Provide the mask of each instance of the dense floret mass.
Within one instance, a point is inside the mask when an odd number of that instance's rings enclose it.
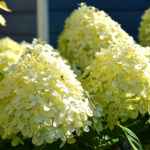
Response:
[[[109,127],[111,129],[121,121],[125,121],[130,118],[134,119],[138,117],[139,112],[143,114],[150,112],[150,62],[149,58],[150,54],[150,49],[147,49],[135,44],[135,45],[126,45],[111,46],[107,49],[102,49],[101,52],[96,54],[96,58],[89,67],[88,66],[82,77],[82,83],[84,88],[89,92],[91,96],[93,101],[97,102],[101,106],[104,108],[102,113],[107,124],[106,127]]]
[[[9,67],[13,64],[17,62],[23,51],[23,49],[18,43],[7,37],[6,38],[0,39],[0,76],[4,75],[5,71],[8,70]]]
[[[140,44],[144,46],[150,46],[150,7],[149,9],[145,11],[144,15],[142,16],[142,20],[139,30],[139,36]]]
[[[21,47],[25,48],[23,49],[30,48],[31,45],[32,47],[32,43],[29,43],[25,41],[23,41],[20,43]]]
[[[64,60],[61,58],[57,52],[55,52],[51,46],[47,44],[40,44],[35,40],[32,45],[32,47],[28,48],[21,58],[18,64],[13,65],[8,71],[9,72],[5,78],[1,81],[0,86],[0,129],[0,134],[3,139],[7,139],[8,138],[12,139],[12,145],[17,145],[20,140],[20,134],[27,138],[32,138],[33,144],[40,145],[44,143],[51,143],[59,139],[60,139],[64,142],[72,143],[75,142],[74,136],[79,135],[83,130],[88,133],[90,121],[88,121],[88,117],[93,115],[89,105],[88,99],[84,97],[84,91],[81,86],[79,81],[76,80],[75,76],[68,65],[66,65]]]
[[[104,11],[100,11],[93,7],[89,7],[84,4],[80,4],[82,5],[76,10],[66,19],[64,29],[59,38],[58,43],[58,48],[62,55],[63,56],[69,60],[71,64],[75,64],[83,70],[84,70],[84,68],[88,66],[94,58],[96,52],[100,51],[101,48],[106,48],[108,47],[112,44],[117,44],[121,42],[128,43],[134,43],[134,42],[133,38],[128,35],[121,27],[118,23],[111,19]]]

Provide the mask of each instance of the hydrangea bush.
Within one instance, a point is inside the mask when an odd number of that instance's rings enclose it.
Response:
[[[60,138],[65,144],[66,140],[70,144],[75,142],[75,135],[80,135],[82,131],[88,132],[89,130],[90,121],[88,121],[88,117],[93,115],[92,111],[89,104],[88,99],[84,95],[84,91],[80,84],[80,82],[76,80],[76,77],[70,69],[70,68],[57,52],[55,52],[51,46],[47,44],[38,43],[38,41],[34,39],[32,46],[25,51],[18,63],[13,65],[8,71],[9,72],[6,76],[0,83],[0,134],[3,139],[12,139],[12,145],[14,146],[21,142],[20,134],[26,138],[32,138],[32,142],[36,145],[40,145],[44,143],[51,143]]]
[[[145,11],[144,15],[142,17],[142,21],[140,25],[139,32],[139,40],[141,45],[146,46],[150,46],[150,7],[149,9]]]
[[[116,45],[121,42],[126,43],[134,43],[134,42],[133,38],[128,35],[121,27],[118,23],[111,19],[111,17],[103,11],[98,11],[95,7],[89,6],[89,7],[82,3],[80,7],[76,10],[74,10],[72,14],[66,19],[64,29],[59,38],[58,43],[58,48],[61,54],[70,61],[71,64],[75,64],[83,70],[84,70],[84,68],[88,66],[94,58],[96,52],[100,51],[101,48],[107,48],[112,44],[116,44]]]
[[[50,45],[35,39],[32,44],[24,42],[19,44],[8,38],[0,40],[0,76],[2,80],[0,82],[0,137],[4,141],[0,140],[0,149],[13,149],[8,143],[11,141],[11,146],[18,146],[14,149],[32,149],[37,150],[58,149],[61,140],[62,150],[100,150],[108,149],[112,150],[129,149],[126,141],[128,140],[133,150],[143,150],[138,137],[128,128],[131,128],[138,136],[142,136],[142,144],[144,143],[144,150],[149,150],[150,136],[146,133],[150,132],[149,124],[150,120],[150,50],[149,46],[145,48],[135,43],[133,39],[123,30],[119,24],[111,19],[104,11],[100,11],[93,7],[89,7],[82,3],[78,9],[74,11],[66,21],[64,29],[59,38],[59,49],[62,55],[68,59],[77,75],[80,76],[85,71],[81,78],[82,86],[71,69],[66,60],[62,59],[58,51],[54,50]],[[144,21],[149,19],[148,12],[143,18],[144,29],[141,25],[140,31],[148,33],[148,29],[145,24]],[[146,46],[149,42],[143,38]],[[26,143],[23,147],[17,145]],[[66,142],[69,143],[63,147]],[[145,36],[146,39],[149,37]]]
[[[121,44],[119,45],[113,45],[106,49],[102,49],[101,52],[97,53],[95,59],[87,69],[84,73],[82,77],[82,83],[84,88],[89,92],[91,96],[93,101],[96,101],[99,105],[103,107],[103,112],[104,120],[107,124],[106,127],[113,129],[115,125],[119,124],[121,119],[123,122],[130,118],[135,119],[138,117],[139,113],[144,114],[150,112],[150,90],[149,92],[150,86],[150,62],[149,58],[150,54],[150,48],[145,49],[138,45]]]
[[[2,78],[10,66],[18,61],[23,51],[23,47],[19,44],[13,40],[7,37],[6,38],[0,39],[0,79]]]

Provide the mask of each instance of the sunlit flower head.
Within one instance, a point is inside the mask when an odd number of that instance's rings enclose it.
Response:
[[[59,55],[50,45],[42,43],[38,43],[38,41],[34,39],[32,46],[28,48],[21,58],[18,64],[13,65],[8,71],[9,72],[5,78],[1,81],[0,86],[0,134],[3,139],[12,138],[12,145],[17,145],[20,139],[19,133],[27,138],[32,138],[32,142],[36,145],[40,145],[44,143],[51,143],[59,139],[60,139],[64,142],[72,143],[75,142],[74,136],[79,135],[83,131],[88,131],[89,127],[88,117],[93,115],[93,114],[90,108],[88,99],[84,97],[84,91],[81,86],[79,81],[76,80],[75,76],[68,65],[65,64],[65,62]]]
[[[150,48],[144,48],[138,45],[129,45],[122,44],[117,46],[111,46],[107,49],[102,49],[101,52],[97,53],[96,57],[88,68],[87,68],[82,77],[82,82],[83,86],[90,94],[93,102],[95,102],[104,108],[103,109],[102,114],[107,125],[105,125],[111,129],[121,121],[125,121],[129,118],[136,119],[139,113],[144,114],[150,112],[150,58]]]
[[[61,54],[69,60],[71,64],[75,64],[83,70],[84,70],[84,68],[88,66],[94,58],[96,52],[100,51],[101,48],[106,48],[110,46],[112,44],[117,44],[121,42],[128,43],[134,43],[133,38],[128,35],[121,27],[118,23],[111,19],[104,11],[100,11],[97,9],[93,7],[89,6],[89,7],[82,3],[81,3],[80,7],[76,10],[74,10],[72,14],[66,19],[64,29],[59,38],[58,43],[58,48]]]

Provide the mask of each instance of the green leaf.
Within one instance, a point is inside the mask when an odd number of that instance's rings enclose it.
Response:
[[[124,132],[133,150],[143,150],[142,146],[139,139],[138,138],[131,130],[121,125],[119,125],[119,126]]]
[[[0,14],[0,25],[5,26],[6,26],[6,21],[4,17]]]
[[[11,12],[11,9],[8,8],[6,3],[4,2],[6,1],[0,1],[0,9],[3,9],[4,11]],[[6,21],[4,17],[0,14],[0,25],[5,26],[6,26]]]

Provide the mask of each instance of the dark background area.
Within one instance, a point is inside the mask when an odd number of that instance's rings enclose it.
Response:
[[[6,0],[4,1],[8,4],[6,5],[13,11],[10,13],[6,12],[1,10],[0,13],[2,13],[7,22],[7,26],[5,27],[0,26],[0,38],[2,38],[8,36],[17,41],[20,42],[24,40],[30,42],[32,41],[33,37],[36,37],[37,28],[36,23],[36,0]]]
[[[65,19],[69,16],[72,11],[77,8],[79,3],[84,2],[88,5],[92,5],[101,10],[103,10],[107,13],[116,21],[120,24],[121,24],[122,28],[132,36],[133,36],[136,41],[138,41],[138,28],[140,24],[141,19],[141,15],[145,12],[144,11],[150,7],[150,0],[83,0],[49,0],[49,18],[50,31],[49,36],[50,34],[50,44],[56,48],[57,48],[57,42],[58,36],[61,32],[63,29]],[[30,42],[32,41],[33,37],[37,37],[37,31],[36,4],[36,0],[5,0],[8,6],[12,11],[11,13],[3,12],[5,11],[0,11],[3,14],[7,21],[7,27],[4,27],[0,26],[0,38],[3,37],[8,36],[19,42],[23,40]]]

